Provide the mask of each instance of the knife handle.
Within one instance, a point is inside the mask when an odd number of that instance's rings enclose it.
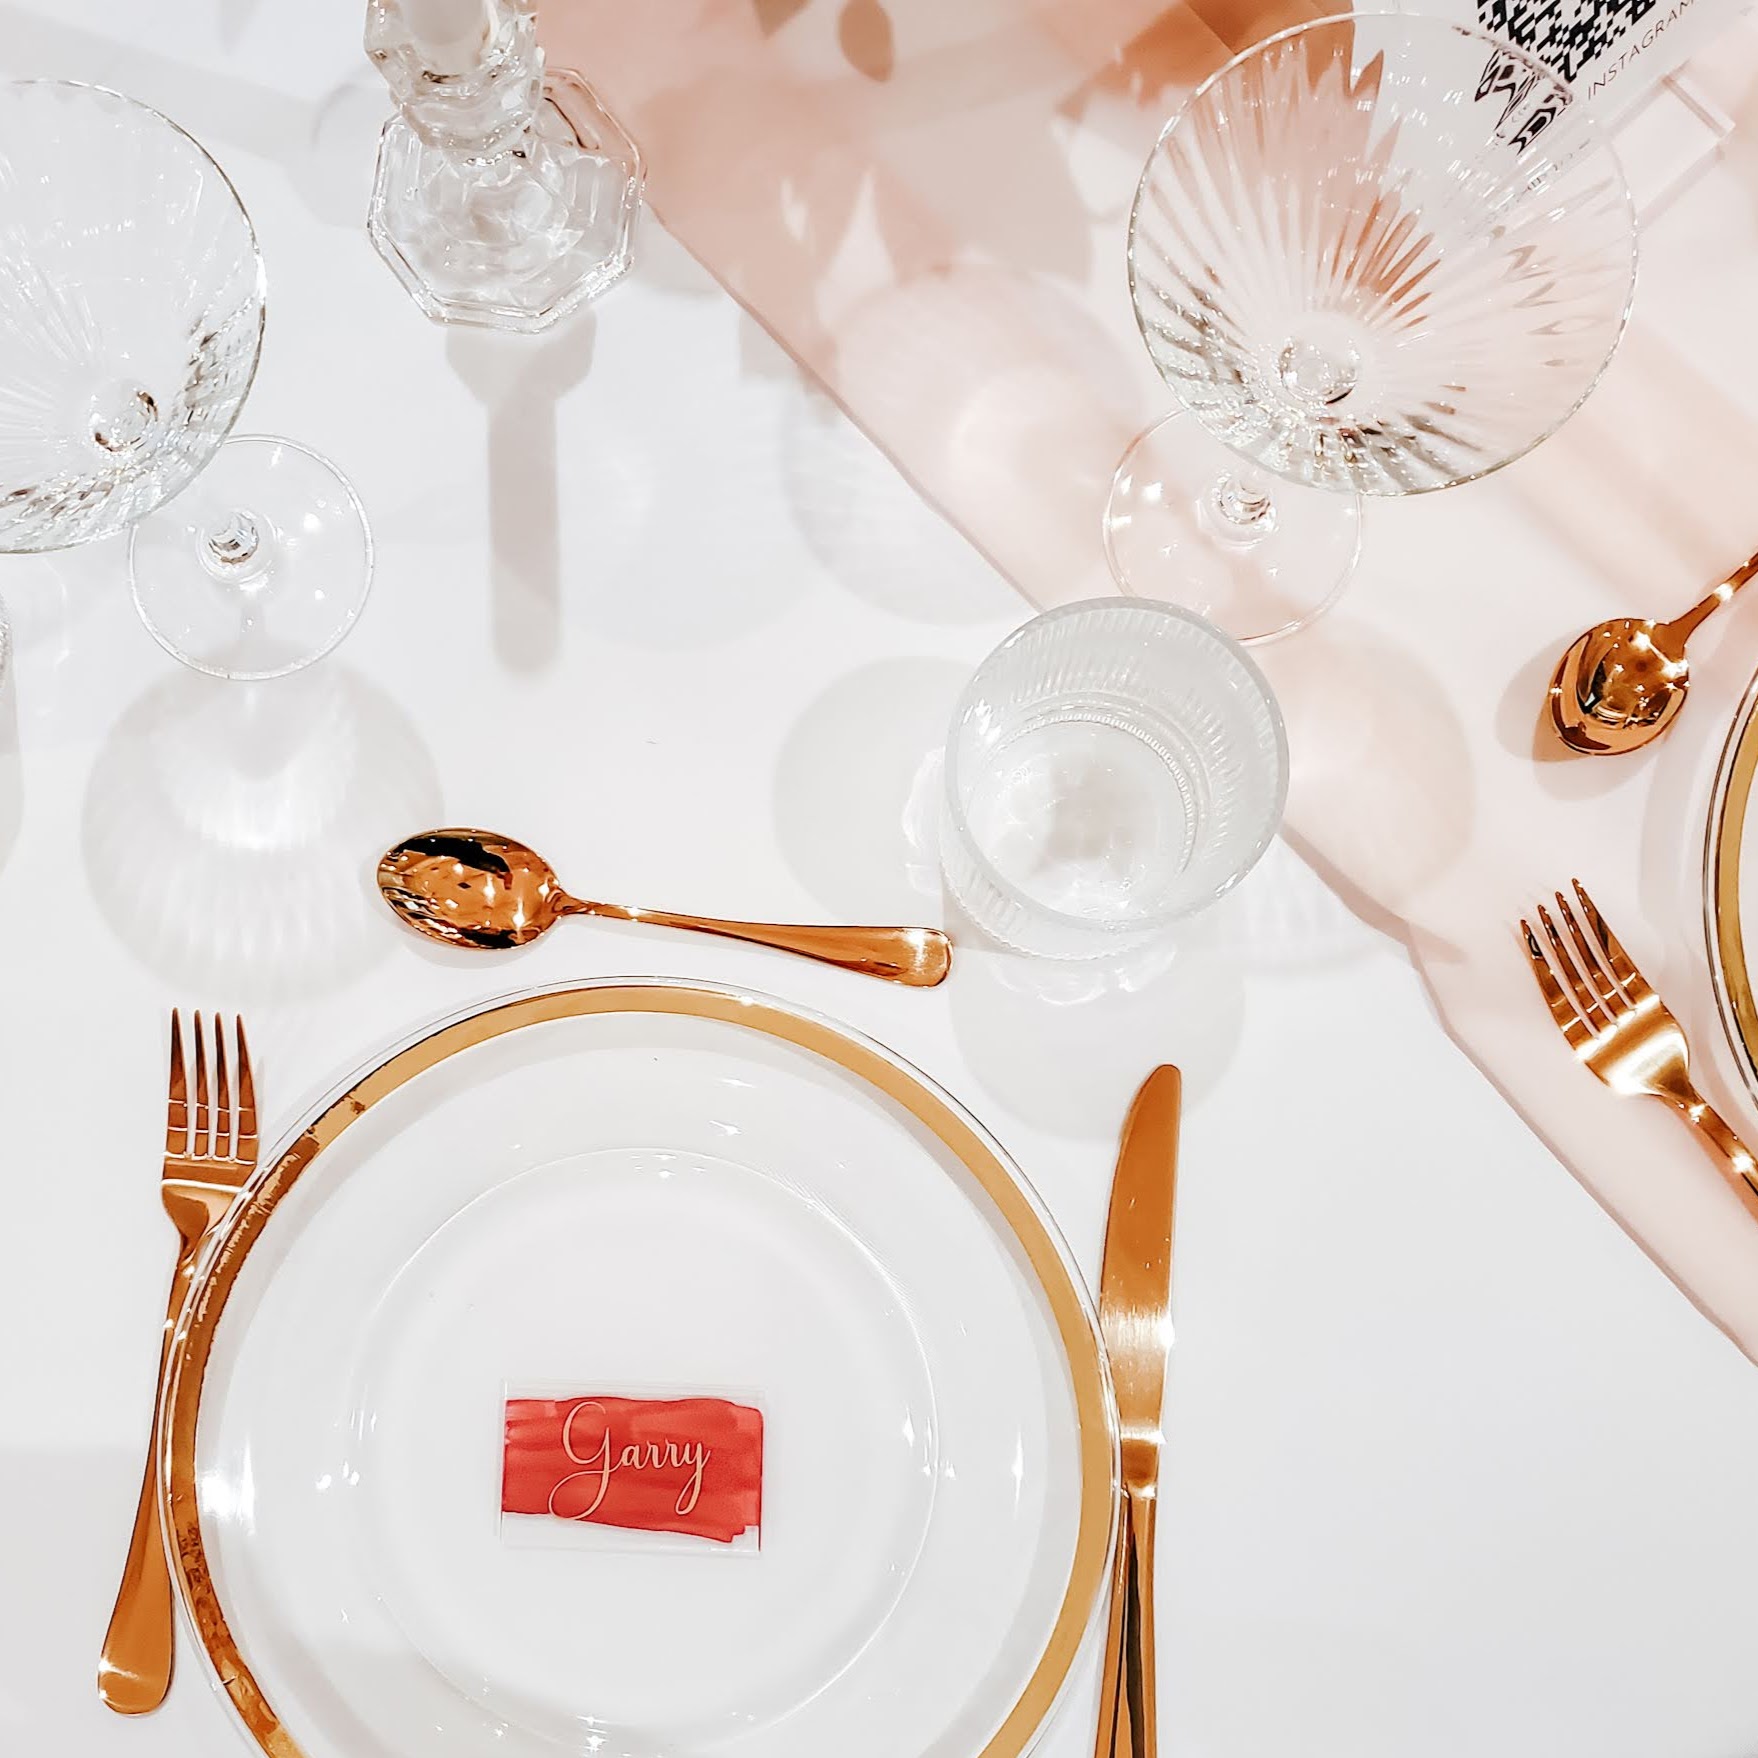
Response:
[[[1119,1715],[1122,1711],[1125,1731],[1127,1726],[1127,1712],[1122,1710],[1123,1678],[1123,1658],[1127,1556],[1122,1529],[1128,1522],[1126,1504],[1119,1503],[1118,1529],[1114,1537],[1106,1635],[1101,1674],[1098,1718],[1094,1750],[1095,1758],[1114,1758],[1114,1754],[1127,1751],[1127,1731],[1120,1734],[1124,1743],[1120,1745]]]
[[[1156,1660],[1153,1591],[1156,1498],[1152,1492],[1125,1491],[1122,1506],[1101,1693],[1097,1758],[1157,1758]]]

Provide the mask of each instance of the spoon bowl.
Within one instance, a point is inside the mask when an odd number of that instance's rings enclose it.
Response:
[[[1552,721],[1564,744],[1580,754],[1614,754],[1634,750],[1660,736],[1684,706],[1690,682],[1683,642],[1669,643],[1670,625],[1633,617],[1606,621],[1583,633],[1564,653],[1551,683],[1549,698]]]
[[[524,945],[544,934],[565,912],[566,897],[549,862],[520,842],[487,832],[443,830],[410,837],[389,850],[378,863],[377,882],[386,901],[407,923],[432,939],[487,950],[503,950]]]
[[[674,927],[768,946],[909,986],[931,987],[943,981],[951,968],[951,942],[940,930],[914,927],[847,927],[751,923],[585,900],[566,892],[548,861],[520,842],[491,832],[454,828],[424,832],[396,844],[378,862],[377,883],[388,904],[407,925],[433,940],[484,950],[503,950],[529,944],[566,916],[584,915]]]
[[[1580,754],[1619,754],[1635,750],[1662,736],[1684,706],[1690,683],[1686,645],[1692,634],[1758,572],[1758,555],[1754,555],[1682,615],[1667,622],[1635,618],[1610,619],[1586,631],[1564,652],[1551,681],[1548,700],[1551,721],[1565,747]]]

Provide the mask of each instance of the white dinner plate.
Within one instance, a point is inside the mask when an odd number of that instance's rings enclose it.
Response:
[[[765,1758],[1012,1758],[1038,1733],[1092,1618],[1106,1571],[1116,1474],[1115,1419],[1091,1306],[1044,1211],[997,1147],[956,1104],[880,1047],[776,1002],[718,989],[642,980],[527,993],[431,1029],[351,1081],[262,1173],[211,1249],[182,1325],[167,1396],[164,1461],[172,1551],[199,1640],[247,1728],[274,1758],[648,1758],[717,1753]],[[500,1512],[504,1405],[518,1397],[727,1400],[762,1413],[761,1522],[736,1542]]]

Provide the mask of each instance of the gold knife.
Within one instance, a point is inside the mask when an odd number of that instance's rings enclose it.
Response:
[[[1170,1297],[1175,1193],[1182,1082],[1178,1068],[1166,1064],[1153,1071],[1138,1093],[1125,1123],[1111,1196],[1100,1282],[1099,1315],[1116,1394],[1121,1442],[1122,1489],[1095,1758],[1155,1758],[1156,1728],[1153,1569],[1157,1489],[1163,1441],[1162,1402],[1171,1340]]]

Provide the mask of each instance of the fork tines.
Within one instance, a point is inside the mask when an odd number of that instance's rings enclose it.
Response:
[[[1578,1048],[1651,1000],[1655,992],[1635,968],[1625,950],[1578,879],[1571,882],[1579,909],[1560,891],[1554,894],[1557,914],[1563,925],[1561,932],[1549,908],[1541,902],[1536,912],[1543,931],[1543,943],[1526,918],[1519,923],[1538,982],[1555,1020],[1573,1048]]]
[[[228,1059],[226,1026],[219,1014],[213,1017],[211,1034],[213,1079],[210,1087],[209,1035],[204,1029],[202,1012],[193,1014],[194,1099],[191,1105],[181,1015],[172,1011],[166,1149],[168,1156],[200,1160],[248,1161],[254,1159],[257,1137],[256,1097],[248,1046],[241,1017],[233,1016],[234,1054]],[[234,1108],[232,1078],[236,1070],[237,1104]]]

